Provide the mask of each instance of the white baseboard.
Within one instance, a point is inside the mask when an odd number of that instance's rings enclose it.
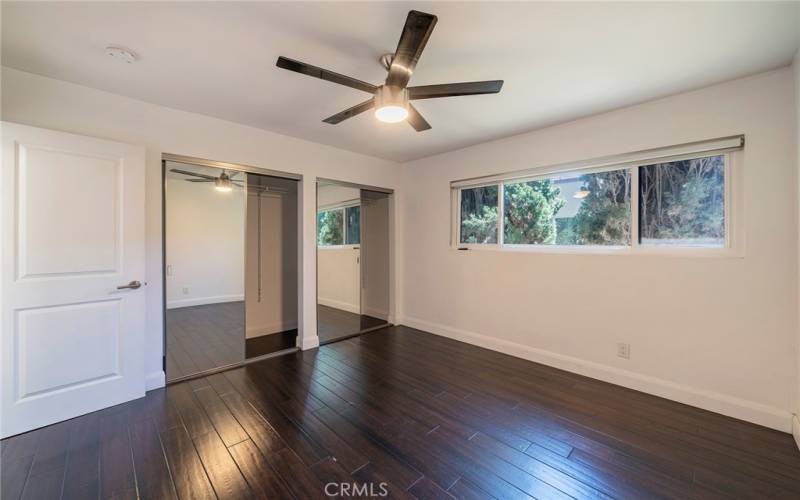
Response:
[[[234,295],[226,295],[179,299],[169,300],[167,303],[167,309],[171,309],[194,306],[230,302],[244,301],[245,299],[243,294],[238,294]]]
[[[794,439],[799,451],[800,449],[800,415],[794,414],[792,420],[792,434]]]
[[[158,371],[147,374],[145,381],[145,390],[148,391],[155,389],[161,388],[165,386],[165,371]]]
[[[306,350],[313,349],[319,347],[319,337],[316,335],[312,336],[305,337],[301,338],[299,336],[297,340],[298,346],[301,350]]]
[[[321,305],[351,312],[356,314],[360,314],[360,306],[356,304],[352,304],[327,298],[319,297],[318,300],[318,304]]]
[[[248,326],[246,329],[246,338],[248,339],[286,331],[294,329],[298,327],[297,321],[292,321],[283,323],[281,322],[252,326]]]
[[[792,428],[792,413],[782,409],[706,390],[682,385],[662,379],[582,359],[524,345],[465,330],[459,329],[406,316],[399,319],[400,324],[496,351],[516,357],[543,364],[675,401],[789,433]]]

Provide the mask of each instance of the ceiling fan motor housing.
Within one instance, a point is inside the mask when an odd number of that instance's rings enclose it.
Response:
[[[382,85],[377,88],[374,99],[376,109],[388,106],[397,106],[405,108],[408,108],[409,94],[408,89],[394,86]]]

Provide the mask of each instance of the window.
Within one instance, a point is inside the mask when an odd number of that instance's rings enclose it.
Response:
[[[457,188],[457,240],[460,245],[519,247],[601,247],[626,250],[642,250],[646,247],[675,247],[725,248],[729,246],[728,229],[727,171],[729,155],[712,153],[690,157],[675,155],[676,159],[657,163],[650,161],[626,162],[624,166],[589,169],[572,168],[568,171],[530,177],[526,179],[501,179],[489,185]]]
[[[318,244],[322,246],[344,245],[343,234],[343,211],[340,209],[334,210],[322,211],[318,213],[317,218]]]
[[[725,243],[725,187],[724,156],[719,155],[702,158],[639,166],[639,213],[640,241],[641,245],[698,246],[723,247]]]
[[[346,207],[346,244],[353,245],[360,244],[360,206]]]
[[[630,241],[630,174],[628,170],[613,170],[608,172],[558,175],[525,182],[512,182],[504,184],[504,244],[593,245],[628,245]]]
[[[336,208],[319,211],[317,215],[317,240],[319,246],[332,246],[355,245],[360,244],[360,205]]]
[[[497,243],[498,197],[498,186],[494,185],[460,190],[460,243]]]

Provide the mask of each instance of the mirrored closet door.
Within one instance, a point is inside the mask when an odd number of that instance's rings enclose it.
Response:
[[[368,190],[345,183],[338,183],[334,181],[319,181],[317,188],[317,282],[318,304],[317,311],[318,333],[321,344],[343,339],[387,325],[390,311],[390,294],[389,212],[390,193]]]
[[[243,363],[247,359],[271,354],[295,346],[297,320],[297,181],[198,164],[164,161],[165,314],[165,366],[168,382]]]

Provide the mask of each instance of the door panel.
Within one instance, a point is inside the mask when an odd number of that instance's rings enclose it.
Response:
[[[123,166],[119,157],[96,157],[20,144],[18,148],[18,200],[19,262],[20,278],[48,275],[111,272],[118,272],[121,245],[119,201],[122,197],[120,179]],[[78,201],[74,194],[82,192],[92,195]]]
[[[5,437],[133,399],[144,395],[144,289],[117,289],[133,280],[144,281],[144,151],[140,147],[4,122],[2,154],[2,284],[0,318],[2,329],[2,407],[0,411],[0,436]]]

